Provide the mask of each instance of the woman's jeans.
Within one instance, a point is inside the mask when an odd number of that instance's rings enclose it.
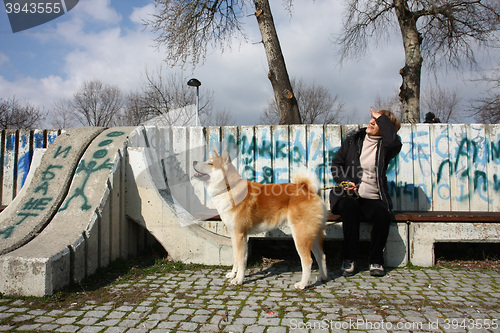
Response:
[[[392,218],[390,212],[386,209],[381,200],[376,200],[360,198],[356,199],[352,197],[346,196],[339,200],[336,206],[336,210],[340,213],[342,219],[343,233],[344,237],[343,246],[343,254],[344,260],[350,260],[354,261],[359,258],[359,244],[360,222],[362,218],[367,220],[372,226],[369,259],[369,264],[377,264],[384,265],[383,252],[388,237],[389,229]]]

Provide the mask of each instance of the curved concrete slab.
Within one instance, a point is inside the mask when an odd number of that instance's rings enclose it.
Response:
[[[70,129],[63,133],[49,146],[33,176],[33,180],[26,187],[24,195],[18,195],[14,201],[0,215],[0,255],[14,250],[25,244],[36,236],[50,221],[66,195],[72,177],[78,162],[83,153],[91,141],[105,129],[92,127]]]
[[[194,218],[177,203],[168,192],[159,163],[155,158],[156,154],[151,148],[138,147],[136,148],[128,148],[129,162],[129,169],[127,173],[127,199],[126,212],[129,217],[146,228],[160,243],[165,248],[172,259],[188,263],[198,263],[212,265],[232,265],[232,250],[230,238],[213,233],[201,227]]]
[[[114,211],[121,211],[123,207],[113,208],[113,204],[118,205],[125,200],[118,199],[114,204],[113,199],[122,193],[113,194],[114,175],[120,173],[123,167],[123,157],[129,134],[136,128],[132,127],[118,128],[105,130],[91,142],[79,162],[67,194],[59,209],[50,222],[33,240],[23,246],[0,257],[0,292],[9,295],[26,295],[43,296],[54,292],[95,272],[97,267],[107,265],[113,256],[112,252],[115,248],[113,233],[116,232],[116,241],[119,242],[119,223],[123,216],[112,216]]]

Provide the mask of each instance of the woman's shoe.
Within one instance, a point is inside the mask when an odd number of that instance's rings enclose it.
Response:
[[[342,276],[347,277],[351,276],[355,274],[355,265],[354,261],[350,260],[344,260],[344,261],[341,267]]]
[[[370,264],[370,275],[373,276],[377,277],[381,277],[385,275],[385,271],[383,266],[379,264]]]

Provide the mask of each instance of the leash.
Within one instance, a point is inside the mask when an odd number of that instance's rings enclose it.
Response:
[[[348,187],[351,185],[350,182],[346,181],[342,181],[340,184],[332,186],[321,188],[320,190],[340,189],[343,191],[346,191],[344,190],[347,186]],[[354,194],[350,195],[346,193],[344,193],[344,195],[351,196],[358,200],[359,196],[360,195],[356,192],[358,191],[354,191]]]

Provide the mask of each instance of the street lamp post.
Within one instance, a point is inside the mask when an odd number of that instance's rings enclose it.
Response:
[[[196,87],[196,93],[197,97],[196,104],[196,126],[199,126],[199,87],[201,86],[201,82],[195,78],[191,78],[187,83],[188,86],[191,86]]]

